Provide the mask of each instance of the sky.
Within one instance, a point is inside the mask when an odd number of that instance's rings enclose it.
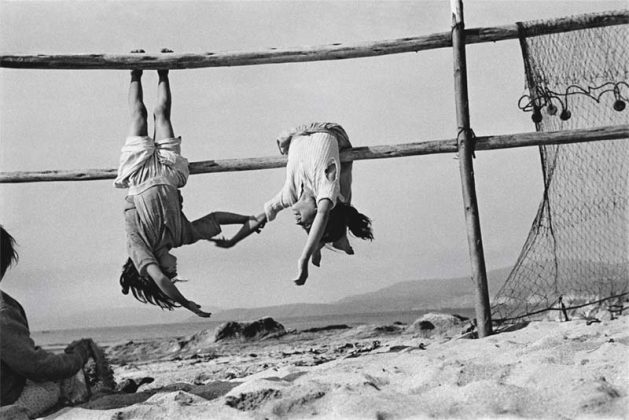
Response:
[[[350,240],[356,252],[352,257],[324,249],[321,269],[312,267],[306,286],[296,288],[292,281],[306,237],[287,210],[262,231],[228,251],[204,242],[176,249],[180,276],[191,280],[180,287],[185,296],[209,308],[258,307],[300,302],[321,303],[382,288],[401,281],[471,276],[458,163],[452,154],[400,158],[356,161],[353,171],[353,204],[373,221],[375,241]],[[372,146],[455,138],[456,126],[451,48],[362,59],[170,71],[173,96],[172,121],[176,134],[183,137],[183,154],[191,161],[276,156],[275,137],[284,130],[309,121],[335,121],[344,126],[354,146]],[[449,31],[451,22],[449,1],[10,1],[0,0],[0,51],[4,54],[124,53],[139,47],[156,54],[164,46],[181,53],[246,51],[394,39]],[[66,327],[56,321],[60,316],[88,311],[143,305],[120,292],[118,281],[126,250],[122,211],[125,191],[113,188],[111,180],[96,181],[13,184],[0,184],[0,223],[17,239],[20,262],[6,274],[0,287],[24,304],[33,327]],[[54,169],[115,168],[128,126],[127,106],[128,70],[28,70],[0,69],[0,171],[36,171]],[[520,253],[541,199],[542,177],[537,147],[478,152],[474,164],[482,234],[487,270],[512,266]],[[522,58],[517,40],[467,46],[469,99],[471,127],[478,136],[535,131],[529,114],[518,110],[518,99],[525,93]],[[284,168],[191,176],[183,191],[185,213],[191,220],[217,210],[256,215],[283,184]],[[515,22],[626,8],[626,1],[469,1],[465,2],[466,28],[515,24]],[[150,111],[155,101],[156,73],[148,70],[144,77],[145,102]]]

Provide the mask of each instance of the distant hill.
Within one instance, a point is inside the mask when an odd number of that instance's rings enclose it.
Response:
[[[300,317],[342,314],[347,313],[334,304],[322,304],[298,303],[296,304],[290,304],[253,308],[236,308],[220,311],[213,314],[211,319],[217,321],[226,321],[233,320],[238,321],[260,319],[258,318],[269,316],[278,319],[282,319]],[[192,318],[188,321],[197,321]]]
[[[234,320],[239,321],[256,319],[266,316],[282,319],[302,317],[402,311],[472,308],[475,303],[475,286],[470,276],[447,279],[431,279],[404,281],[372,292],[346,297],[337,301],[323,304],[300,303],[253,308],[206,308],[213,313],[211,320],[216,321]],[[34,330],[56,328],[95,328],[108,326],[162,324],[185,322],[201,322],[206,321],[183,310],[169,311],[161,311],[149,306],[139,304],[133,307],[114,309],[101,309],[70,315],[61,312],[54,317],[43,319],[29,319]],[[564,269],[574,273],[574,278],[593,278],[593,273],[603,272],[617,281],[608,280],[609,286],[621,291],[626,288],[628,267],[623,264],[604,264],[603,271],[599,263],[571,261],[563,261],[562,265]],[[490,299],[494,297],[510,273],[511,268],[503,268],[487,272]]]
[[[450,279],[431,279],[401,282],[374,292],[348,297],[341,299],[336,303],[347,308],[372,308],[376,311],[421,309],[430,308],[449,308],[470,307],[474,306],[475,286],[470,276]],[[487,277],[490,296],[494,294],[507,278],[510,270],[505,268],[488,272]]]
[[[213,313],[211,320],[218,321],[257,319],[266,316],[282,319],[300,317],[419,310],[466,308],[474,307],[475,288],[470,276],[451,279],[434,279],[405,281],[368,293],[347,297],[334,302],[322,304],[299,303],[253,308],[206,308]],[[62,312],[53,318],[41,319],[29,319],[34,330],[68,328],[94,328],[125,325],[165,324],[183,322],[202,322],[206,320],[192,315],[186,310],[162,311],[150,306],[139,304],[133,307],[109,309],[99,309],[68,315]],[[493,296],[506,279],[510,269],[500,269],[487,272],[490,296]]]
[[[437,309],[446,308],[467,308],[474,307],[475,287],[470,277],[463,277],[451,279],[430,279],[401,282],[373,292],[347,297],[329,304],[307,304],[303,303],[255,308],[236,308],[213,313],[212,320],[247,320],[267,316],[278,318],[288,318],[304,316],[347,314]],[[487,273],[490,297],[497,292],[498,288],[504,283],[511,269],[505,268],[491,271]]]
[[[162,310],[156,307],[142,304],[138,302],[136,306],[121,308],[109,308],[105,309],[101,308],[72,314],[67,314],[60,312],[55,316],[49,316],[44,319],[29,316],[29,323],[33,331],[53,329],[78,328],[95,328],[130,325],[166,324],[170,323],[187,322],[190,316],[188,311],[176,310],[174,311]],[[219,308],[209,308],[208,311],[219,311]]]

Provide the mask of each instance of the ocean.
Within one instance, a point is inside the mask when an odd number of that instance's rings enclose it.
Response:
[[[226,321],[219,321],[207,320],[182,323],[177,323],[90,328],[37,331],[32,331],[31,336],[37,345],[52,351],[59,351],[72,341],[81,338],[91,338],[101,346],[107,347],[113,344],[131,341],[136,342],[189,336],[202,330],[214,329]],[[290,330],[294,329],[299,330],[341,324],[345,324],[352,327],[365,324],[388,325],[398,322],[409,324],[428,312],[438,312],[432,309],[411,311],[315,316],[287,318],[273,318]],[[474,314],[474,308],[457,308],[455,309],[438,309],[442,313],[453,313],[472,318]]]

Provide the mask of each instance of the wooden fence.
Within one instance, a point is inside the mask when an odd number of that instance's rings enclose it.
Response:
[[[544,145],[577,143],[598,140],[610,140],[623,139],[629,137],[629,125],[551,132],[536,132],[476,137],[474,150],[481,151]],[[409,143],[364,147],[357,147],[341,153],[341,162],[360,160],[394,158],[433,154],[458,153],[457,139],[444,139]],[[0,183],[14,183],[76,181],[115,179],[117,168],[102,169],[51,170],[24,172],[0,172]],[[277,168],[286,166],[286,156],[213,160],[190,162],[190,174],[197,174],[257,170]]]
[[[457,138],[452,139],[369,147],[358,147],[341,154],[342,161],[389,158],[440,153],[458,153],[472,274],[476,287],[476,317],[479,336],[484,337],[492,333],[486,274],[474,180],[472,154],[476,151],[540,145],[623,139],[629,137],[629,125],[544,133],[524,133],[474,138],[469,123],[465,45],[519,38],[517,25],[464,29],[463,0],[451,0],[452,18],[451,31],[423,36],[345,45],[340,43],[314,47],[301,47],[293,49],[272,49],[249,52],[211,52],[200,54],[81,54],[50,55],[4,54],[0,55],[0,67],[22,69],[186,69],[348,59],[414,52],[452,46],[457,117]],[[0,172],[0,183],[16,183],[54,181],[77,181],[111,179],[116,177],[116,169],[88,169],[84,170],[53,170],[30,172]],[[589,28],[629,24],[629,10],[578,16],[547,21],[536,30],[538,35],[565,32]],[[213,160],[190,163],[191,174],[276,168],[286,165],[285,157],[263,157],[243,159]]]

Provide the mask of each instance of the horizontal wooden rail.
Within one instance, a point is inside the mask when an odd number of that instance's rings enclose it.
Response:
[[[564,144],[593,141],[625,139],[629,138],[629,125],[551,132],[537,132],[477,137],[475,143],[475,150],[492,150],[541,145]],[[342,162],[358,160],[391,158],[443,153],[454,153],[458,152],[456,139],[443,140],[365,147],[357,147],[342,153],[341,158]],[[83,170],[55,170],[28,172],[0,172],[0,183],[14,183],[68,181],[79,181],[113,179],[117,176],[117,169],[85,169]],[[193,162],[190,163],[190,173],[195,174],[254,170],[277,168],[286,166],[286,157],[282,156],[239,159],[228,159]]]
[[[412,37],[381,41],[349,44],[338,43],[320,46],[283,49],[272,48],[265,50],[250,52],[211,52],[196,54],[189,53],[151,54],[68,54],[55,55],[3,54],[0,57],[0,67],[30,69],[181,69],[234,66],[347,59],[413,52],[452,46],[451,32],[444,32],[424,36]],[[544,21],[544,25],[536,28],[539,35],[571,31],[588,28],[625,24],[629,23],[629,10],[624,10],[595,14],[581,15]],[[466,44],[490,42],[518,38],[518,29],[516,24],[504,26],[465,29]]]

